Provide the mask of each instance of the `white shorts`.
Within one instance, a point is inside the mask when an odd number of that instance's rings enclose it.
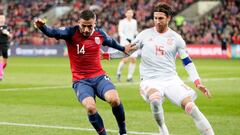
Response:
[[[161,95],[161,102],[164,102],[164,96],[168,98],[171,102],[181,107],[181,102],[182,104],[183,99],[189,96],[191,97],[193,101],[197,98],[197,94],[196,93],[193,89],[189,87],[177,76],[170,79],[165,80],[157,79],[143,80],[140,84],[140,93],[146,102],[150,102],[149,101],[147,94],[148,90],[152,88],[153,88],[159,91]]]

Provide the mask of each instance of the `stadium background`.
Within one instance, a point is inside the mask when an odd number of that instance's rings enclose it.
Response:
[[[45,18],[48,24],[55,27],[67,26],[76,24],[77,16],[82,9],[90,8],[98,14],[98,26],[103,27],[107,32],[111,36],[118,40],[117,28],[118,20],[124,17],[124,10],[128,7],[132,7],[135,11],[135,16],[139,25],[139,31],[145,28],[153,26],[151,10],[153,6],[160,1],[154,0],[40,0],[0,0],[0,12],[7,16],[7,23],[13,35],[10,46],[9,53],[11,56],[9,59],[9,65],[5,71],[5,78],[0,84],[0,134],[9,135],[68,135],[72,134],[91,135],[95,134],[85,115],[85,110],[79,105],[71,88],[71,78],[69,67],[68,59],[60,56],[67,56],[63,41],[44,37],[32,24],[34,18],[39,17]],[[240,55],[240,0],[205,1],[193,0],[162,0],[172,5],[175,11],[174,18],[171,23],[171,27],[183,36],[188,45],[188,50],[194,61],[205,84],[211,91],[213,95],[213,99],[207,100],[199,91],[197,103],[199,107],[207,117],[211,123],[217,135],[238,135],[240,131],[238,127],[240,123],[240,87],[239,89],[240,75],[239,61]],[[126,111],[129,134],[156,134],[158,130],[151,115],[149,107],[140,97],[138,91],[138,87],[139,83],[138,79],[139,73],[135,72],[134,77],[135,83],[116,83],[117,88],[124,103]],[[168,102],[164,105],[167,124],[172,135],[197,135],[198,132],[190,118],[180,109]],[[98,103],[99,112],[103,115],[106,127],[111,132],[108,134],[117,134],[117,126],[113,119],[109,106],[105,104]],[[113,59],[109,61],[102,61],[104,68],[115,83],[116,81],[115,75],[119,59]],[[188,79],[187,75],[178,59],[177,64],[179,74],[188,85],[194,87]],[[49,56],[47,57],[32,57],[34,56]]]

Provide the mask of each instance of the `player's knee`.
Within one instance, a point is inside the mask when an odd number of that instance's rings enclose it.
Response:
[[[156,102],[160,101],[162,97],[160,92],[156,89],[150,89],[147,93],[148,98],[150,102],[150,103],[155,102]]]
[[[189,102],[193,102],[192,98],[189,96],[185,98],[184,98],[181,103],[183,109],[184,107],[185,109],[185,107]]]
[[[87,110],[88,114],[95,114],[97,112],[96,107],[96,105],[90,104],[88,105],[85,106],[85,107]]]
[[[185,106],[185,111],[189,114],[191,114],[194,107],[196,106],[194,102],[190,101],[192,102],[188,102]]]
[[[120,103],[120,98],[119,100],[118,96],[113,96],[109,98],[108,101],[112,107],[118,106]]]
[[[120,100],[118,94],[115,90],[110,90],[106,92],[105,95],[105,99],[112,107],[117,106],[120,104]]]
[[[6,63],[8,62],[6,58],[3,58],[3,62]]]

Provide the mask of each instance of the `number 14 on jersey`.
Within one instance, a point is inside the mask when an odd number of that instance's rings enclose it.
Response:
[[[83,44],[81,48],[79,44],[76,44],[77,48],[77,54],[85,54],[85,46]]]

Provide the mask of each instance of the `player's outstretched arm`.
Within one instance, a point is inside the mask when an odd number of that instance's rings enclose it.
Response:
[[[195,66],[192,61],[189,57],[188,55],[187,57],[182,59],[183,64],[190,78],[194,83],[197,88],[206,96],[209,98],[211,98],[211,94],[207,88],[201,83],[199,75]]]
[[[71,28],[70,27],[66,28],[65,27],[61,28],[52,28],[48,26],[45,24],[45,20],[44,20],[40,18],[36,19],[34,22],[34,26],[35,26],[39,29],[46,35],[49,37],[53,37],[57,39],[65,39],[69,37],[74,32],[71,32]]]
[[[187,72],[191,80],[192,81],[193,81],[195,85],[203,94],[209,98],[211,98],[212,97],[210,92],[209,91],[201,82],[199,75],[195,66],[187,52],[186,45],[185,41],[180,37],[177,39],[179,40],[178,43],[178,53],[181,59],[185,69]]]

